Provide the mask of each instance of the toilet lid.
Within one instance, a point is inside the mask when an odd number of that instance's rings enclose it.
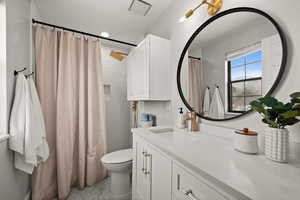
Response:
[[[112,163],[110,164],[122,163],[127,162],[132,160],[132,149],[123,149],[125,150],[121,150],[110,153],[103,156],[101,160],[104,163]]]

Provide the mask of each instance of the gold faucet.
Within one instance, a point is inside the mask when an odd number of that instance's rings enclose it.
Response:
[[[191,117],[185,119],[186,121],[190,120],[191,122],[191,129],[190,131],[196,132],[194,131],[199,131],[199,126],[197,122],[197,115],[195,111],[192,111],[191,113],[190,111]]]

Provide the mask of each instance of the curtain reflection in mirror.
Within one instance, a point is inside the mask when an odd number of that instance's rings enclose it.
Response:
[[[203,71],[203,67],[201,63],[201,60],[192,58],[189,58],[188,75],[189,76],[188,81],[188,86],[189,102],[191,106],[196,111],[202,113],[203,109],[202,107],[203,105],[203,99],[204,93],[203,95],[204,90]]]

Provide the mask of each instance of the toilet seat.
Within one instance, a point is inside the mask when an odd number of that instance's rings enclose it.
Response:
[[[131,162],[132,160],[132,149],[123,149],[125,150],[121,150],[110,153],[103,156],[101,160],[103,163],[110,164],[115,164]]]

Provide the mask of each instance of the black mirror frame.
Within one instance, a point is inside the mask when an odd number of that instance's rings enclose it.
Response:
[[[184,48],[181,54],[177,70],[177,86],[179,94],[183,102],[188,109],[190,111],[194,111],[185,98],[181,87],[181,77],[180,77],[182,65],[185,55],[186,54],[188,49],[193,41],[201,31],[211,23],[219,18],[232,13],[245,12],[250,12],[258,14],[263,16],[269,20],[274,26],[278,32],[282,43],[282,51],[283,55],[281,64],[279,72],[275,81],[271,88],[267,93],[267,94],[271,94],[274,92],[283,76],[285,70],[287,59],[287,44],[285,35],[278,23],[268,14],[258,9],[249,7],[238,7],[230,9],[221,12],[213,16],[203,23],[193,34],[189,39]],[[197,116],[203,119],[209,120],[212,121],[226,121],[238,118],[244,116],[249,113],[252,112],[252,108],[251,110],[247,111],[246,112],[236,116],[230,118],[218,119],[211,118],[203,116],[200,113],[196,112]]]

